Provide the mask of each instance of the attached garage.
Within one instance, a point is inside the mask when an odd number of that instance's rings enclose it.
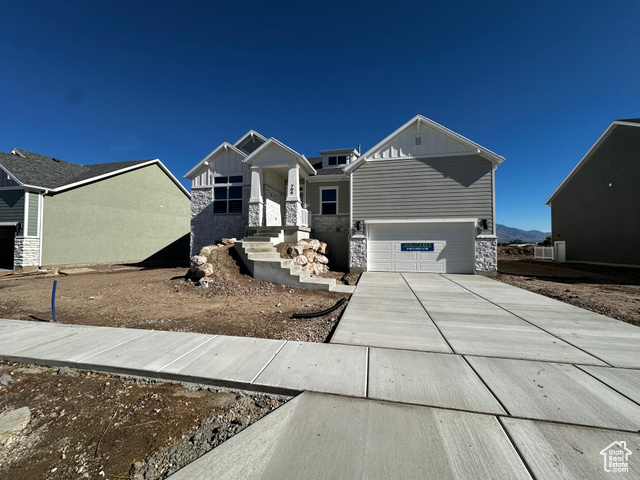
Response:
[[[394,272],[464,273],[472,275],[475,271],[475,229],[476,219],[440,219],[428,221],[405,221],[399,220],[367,221],[367,271]]]

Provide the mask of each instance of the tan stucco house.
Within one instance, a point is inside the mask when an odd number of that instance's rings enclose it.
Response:
[[[87,165],[79,165],[15,148],[8,153],[0,152],[0,268],[16,269],[37,266],[110,263],[169,258],[185,258],[188,254],[190,194],[158,159]]]

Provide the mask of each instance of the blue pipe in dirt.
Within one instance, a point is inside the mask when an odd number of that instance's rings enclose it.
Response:
[[[52,314],[54,323],[58,321],[57,320],[55,310],[55,296],[56,292],[57,280],[54,280],[53,285],[51,301]]]

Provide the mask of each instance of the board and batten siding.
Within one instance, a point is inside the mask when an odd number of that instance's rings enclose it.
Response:
[[[0,223],[5,222],[9,223],[16,222],[24,222],[24,213],[25,191],[21,189],[9,189],[7,190],[0,190]]]
[[[306,182],[306,202],[308,205],[308,210],[313,214],[320,214],[320,192],[321,188],[334,187],[338,187],[338,214],[348,214],[349,212],[350,185],[348,180],[327,180],[329,181],[315,182]]]
[[[38,203],[39,199],[38,193],[28,192],[28,213],[27,211],[28,219],[27,236],[38,236],[38,213],[39,207]]]
[[[353,221],[369,219],[422,219],[445,218],[476,218],[488,220],[489,228],[481,233],[492,233],[493,219],[492,165],[490,161],[475,155],[465,155],[452,157],[387,159],[367,162],[353,172]]]
[[[213,176],[244,175],[244,181],[247,182],[248,178],[249,166],[242,161],[242,157],[237,153],[229,149],[218,154],[209,166],[203,165],[192,181],[192,187],[197,187],[210,186],[214,184]]]

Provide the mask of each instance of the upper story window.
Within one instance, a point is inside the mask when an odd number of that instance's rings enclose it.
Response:
[[[331,166],[335,166],[346,165],[347,163],[347,156],[345,155],[340,155],[336,156],[329,156],[328,159],[328,165]]]
[[[218,176],[214,177],[213,202],[213,214],[238,214],[242,213],[242,193],[243,175],[238,175],[234,176]]]
[[[323,187],[320,189],[321,199],[321,209],[320,213],[323,215],[334,215],[338,213],[338,187]]]

